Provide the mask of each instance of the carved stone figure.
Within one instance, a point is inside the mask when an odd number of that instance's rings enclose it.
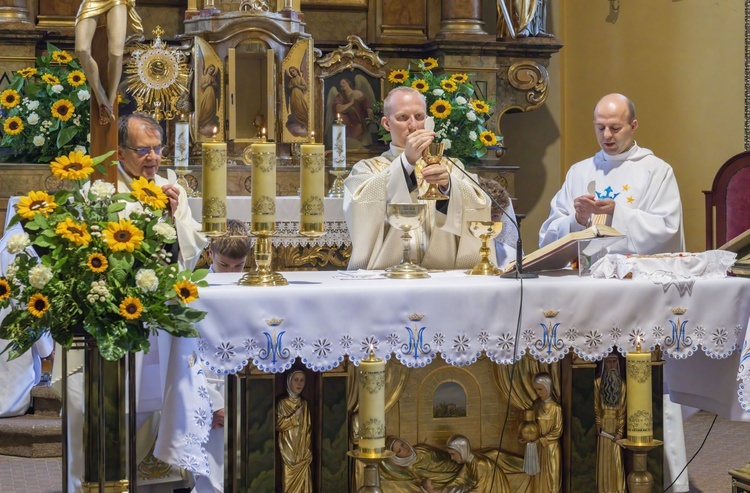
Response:
[[[539,373],[534,378],[533,385],[538,397],[534,402],[532,407],[536,422],[539,428],[539,437],[531,443],[537,443],[539,462],[539,473],[532,477],[532,490],[536,493],[558,493],[561,489],[561,449],[559,441],[563,431],[562,408],[554,399],[552,395],[552,377],[547,373]],[[522,443],[526,443],[526,439],[522,435],[519,439]]]
[[[140,17],[135,10],[135,0],[83,0],[76,16],[75,33],[75,50],[88,81],[100,108],[100,124],[105,125],[114,120],[114,113],[112,109],[116,102],[118,85],[122,74],[122,63],[128,25],[137,33],[142,33],[143,29]],[[98,16],[107,14],[107,39],[108,51],[107,70],[108,88],[104,88],[101,81],[97,62],[92,55],[92,44],[97,25]]]
[[[622,439],[624,433],[626,420],[626,387],[621,376],[618,355],[612,354],[604,359],[602,373],[594,382],[595,417],[598,437],[597,446],[596,471],[597,493],[622,493],[626,491],[624,467],[621,448],[616,444],[616,440]]]
[[[287,377],[287,397],[278,402],[276,412],[276,429],[278,433],[278,442],[283,464],[282,481],[284,493],[312,493],[312,486],[311,465],[312,461],[311,442],[311,420],[307,402],[299,395],[304,388],[306,376],[303,371],[297,370],[289,373]]]
[[[502,7],[498,3],[498,34],[500,38],[510,34],[507,23],[511,22],[516,38],[533,37],[537,36],[546,37],[552,36],[546,32],[546,0],[498,0],[506,3],[506,10],[510,16],[510,20],[505,19]]]

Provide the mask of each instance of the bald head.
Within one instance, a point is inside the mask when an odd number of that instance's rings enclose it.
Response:
[[[602,150],[609,155],[616,155],[624,152],[631,148],[634,142],[633,135],[639,123],[635,118],[635,107],[631,100],[621,94],[614,93],[603,97],[597,104],[594,111],[594,122],[597,139]]]

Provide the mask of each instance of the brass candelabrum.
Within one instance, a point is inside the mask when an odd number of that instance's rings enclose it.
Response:
[[[257,238],[253,249],[253,253],[257,269],[253,272],[245,273],[238,282],[238,285],[251,286],[283,286],[289,284],[285,277],[272,269],[273,248],[271,237],[275,232],[275,223],[252,223],[252,234]]]
[[[639,443],[633,442],[627,439],[622,439],[615,442],[620,446],[629,450],[633,455],[633,470],[628,474],[627,481],[627,489],[629,493],[650,493],[653,491],[654,483],[653,475],[647,470],[647,460],[649,451],[662,445],[662,441],[654,439],[646,443]]]
[[[363,476],[363,485],[358,489],[358,493],[384,493],[380,486],[379,474],[378,467],[379,463],[395,455],[393,451],[387,450],[374,454],[364,454],[358,449],[346,453],[351,457],[364,463],[365,465]]]

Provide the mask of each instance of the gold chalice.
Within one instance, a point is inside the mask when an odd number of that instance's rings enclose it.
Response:
[[[412,262],[410,256],[410,250],[409,246],[411,238],[411,231],[418,228],[424,222],[426,215],[426,204],[422,203],[392,203],[387,205],[387,215],[389,223],[394,227],[403,231],[402,237],[403,245],[403,256],[400,264],[394,266],[387,269],[385,273],[386,277],[397,279],[413,279],[430,277],[426,269]]]
[[[425,163],[423,167],[427,167],[431,165],[439,164],[442,160],[444,145],[442,142],[438,143],[433,141],[423,152],[422,159]],[[419,200],[447,200],[449,197],[442,193],[436,184],[430,184],[425,193],[419,196]]]
[[[473,236],[481,240],[482,244],[480,251],[481,259],[474,267],[465,272],[470,275],[491,275],[502,274],[502,271],[488,258],[491,251],[488,245],[488,241],[498,236],[503,229],[503,223],[499,221],[469,221],[468,226],[469,230]]]

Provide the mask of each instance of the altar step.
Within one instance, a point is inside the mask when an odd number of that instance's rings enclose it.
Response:
[[[33,400],[33,412],[22,416],[0,419],[0,455],[7,455],[32,458],[53,457],[62,457],[62,424],[60,416],[61,404],[60,396],[47,386],[37,386],[32,389],[31,393]]]

